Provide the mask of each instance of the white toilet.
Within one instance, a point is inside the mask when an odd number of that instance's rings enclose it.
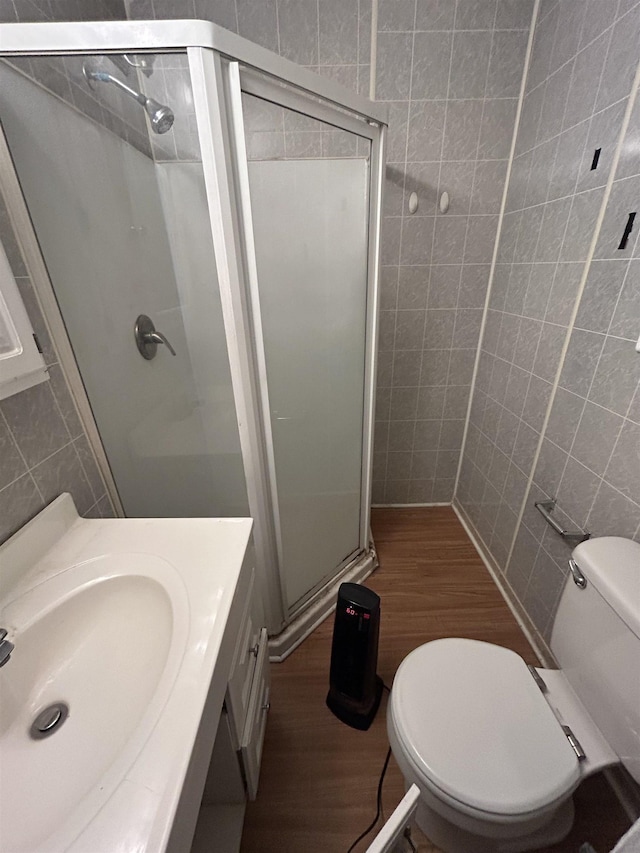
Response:
[[[623,538],[605,537],[586,541],[575,548],[571,567],[554,622],[550,644],[561,670],[530,669],[518,654],[493,644],[457,638],[440,639],[421,646],[407,656],[396,673],[388,706],[387,723],[390,745],[408,786],[415,782],[422,792],[416,820],[423,832],[447,853],[517,853],[561,841],[573,825],[572,792],[587,775],[620,761],[640,783],[640,544]]]

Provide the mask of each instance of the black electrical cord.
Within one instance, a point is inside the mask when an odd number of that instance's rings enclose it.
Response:
[[[379,780],[377,791],[377,810],[375,818],[371,823],[352,844],[346,853],[351,853],[360,841],[366,837],[373,829],[376,825],[380,817],[382,809],[382,789],[384,780],[391,754],[391,748],[389,748],[387,752],[385,760]]]

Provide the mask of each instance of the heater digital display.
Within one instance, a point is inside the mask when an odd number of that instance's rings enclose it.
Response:
[[[346,609],[346,613],[351,616],[355,616],[358,615],[356,610],[352,607],[347,605]],[[370,620],[370,614],[366,612],[360,615],[366,620]]]

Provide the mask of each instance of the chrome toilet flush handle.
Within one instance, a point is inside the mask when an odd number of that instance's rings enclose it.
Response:
[[[4,666],[10,658],[11,654],[15,647],[13,643],[6,639],[8,633],[6,629],[0,627],[0,667]]]
[[[571,573],[575,584],[581,589],[586,588],[587,584],[587,580],[579,567],[573,558],[570,558],[568,562]]]
[[[134,327],[134,334],[137,347],[141,355],[147,360],[152,360],[155,356],[157,352],[157,348],[159,344],[165,345],[172,355],[176,357],[176,352],[164,334],[156,330],[153,322],[147,315],[141,314],[136,320]]]

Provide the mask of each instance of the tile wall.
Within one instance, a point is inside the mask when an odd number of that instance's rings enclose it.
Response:
[[[532,0],[461,0],[445,4],[431,0],[379,0],[376,99],[388,102],[390,112],[389,161],[383,229],[383,281],[373,499],[375,503],[446,502],[452,498],[499,209],[504,184],[533,4]],[[364,0],[273,0],[263,3],[204,0],[174,3],[169,0],[129,0],[129,16],[134,18],[185,16],[204,17],[366,95],[369,91],[371,3]],[[345,134],[323,132],[318,124],[246,98],[249,158],[351,155],[354,141]],[[446,189],[452,198],[448,214],[436,213],[437,195]],[[415,216],[407,215],[407,197],[415,189],[420,204]]]
[[[322,75],[334,79],[353,90],[368,94],[371,29],[371,0],[262,0],[258,3],[253,0],[126,0],[130,19],[198,18],[209,20]]]
[[[580,0],[542,3],[534,41],[489,306],[456,499],[480,541],[541,634],[547,638],[566,572],[570,550],[533,507],[536,500],[557,497],[556,515],[567,528],[587,529],[595,535],[614,534],[640,538],[640,358],[634,349],[640,315],[640,267],[636,226],[625,248],[618,247],[629,216],[640,204],[639,106],[634,109],[610,195],[606,190],[639,58],[640,3],[585,3]],[[598,237],[592,261],[589,252],[594,237]]]
[[[446,3],[423,0],[379,0],[376,99],[388,102],[390,119],[386,199],[382,235],[382,291],[373,501],[380,504],[452,501],[479,334],[519,94],[533,3],[526,0],[460,0]],[[441,215],[436,204],[445,189],[450,197],[449,211]],[[419,208],[413,217],[408,211],[408,197],[413,190],[418,194]]]
[[[113,513],[106,489],[78,416],[36,299],[35,293],[5,208],[0,197],[0,236],[49,371],[49,380],[4,400],[0,401],[0,544],[48,503],[64,491],[71,492],[79,513],[86,517],[110,517]]]

